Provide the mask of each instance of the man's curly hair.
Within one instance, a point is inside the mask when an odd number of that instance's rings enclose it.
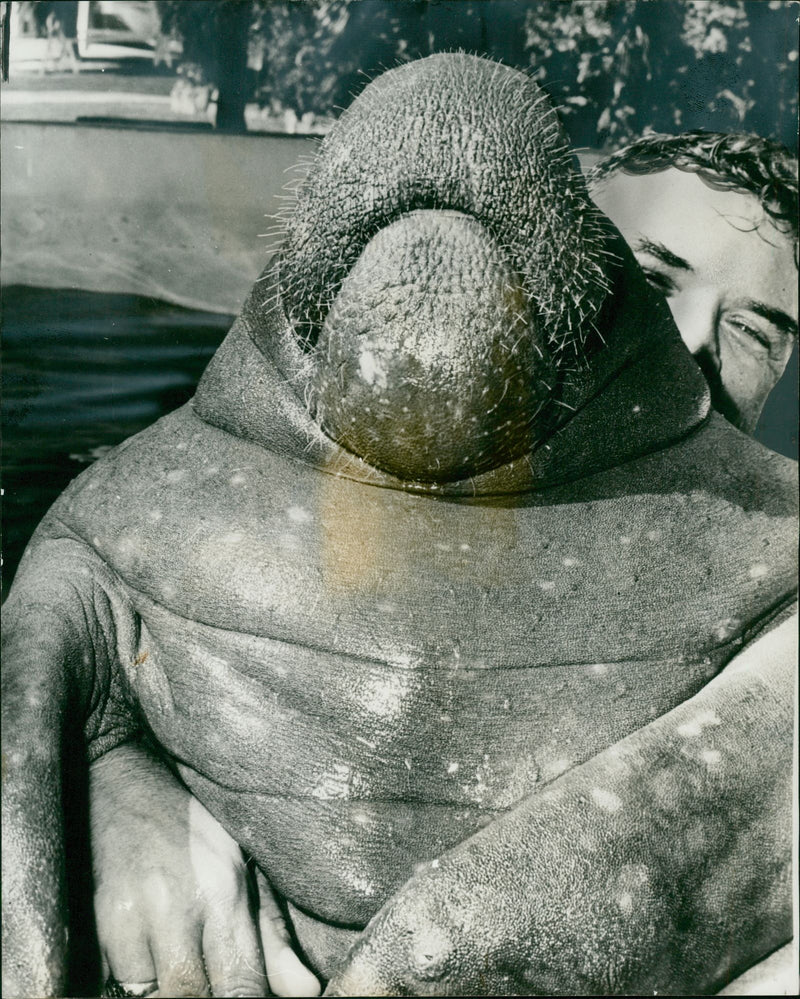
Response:
[[[798,259],[798,160],[788,149],[776,142],[747,133],[723,133],[698,130],[675,135],[653,133],[645,136],[612,154],[593,168],[588,177],[589,186],[618,171],[634,174],[650,174],[674,167],[683,171],[696,173],[712,187],[749,193],[755,196],[777,229],[793,237],[796,263]]]

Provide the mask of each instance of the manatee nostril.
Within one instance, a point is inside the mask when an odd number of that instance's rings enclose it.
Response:
[[[530,309],[520,280],[503,250],[477,220],[456,212],[419,211],[408,214],[377,233],[344,281],[330,308],[313,357],[312,387],[317,419],[331,437],[372,464],[407,480],[442,481],[465,477],[495,466],[527,451],[554,381],[554,368],[539,319]]]

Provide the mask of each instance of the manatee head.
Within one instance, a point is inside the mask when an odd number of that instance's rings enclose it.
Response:
[[[278,293],[291,330],[292,349],[302,354],[302,393],[311,414],[329,437],[368,463],[402,480],[448,483],[488,471],[530,452],[561,418],[565,385],[585,368],[603,341],[601,312],[612,280],[607,233],[588,197],[556,115],[546,96],[526,74],[474,56],[438,55],[385,73],[366,88],[325,139],[289,218],[277,271]]]

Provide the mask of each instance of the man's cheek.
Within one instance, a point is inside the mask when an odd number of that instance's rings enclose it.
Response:
[[[724,408],[716,405],[728,419],[747,433],[752,433],[767,397],[780,376],[782,367],[762,354],[757,355],[741,346],[722,343],[720,347],[720,380],[729,405]]]

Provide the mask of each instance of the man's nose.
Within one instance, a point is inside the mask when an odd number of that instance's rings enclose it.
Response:
[[[696,290],[691,292],[684,292],[669,298],[668,302],[674,319],[685,344],[707,376],[712,372],[717,373],[720,367],[720,355],[718,329],[718,307],[715,294],[709,291]]]

